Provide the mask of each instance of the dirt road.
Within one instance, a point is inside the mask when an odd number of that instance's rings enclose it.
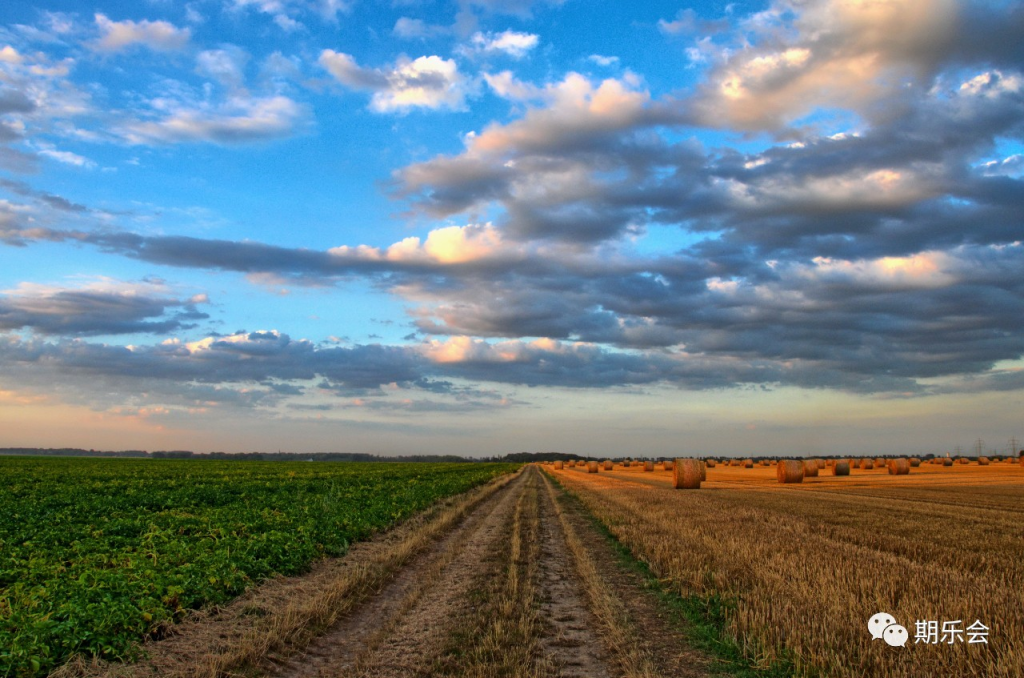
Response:
[[[530,465],[515,477],[475,491],[376,540],[355,547],[345,557],[324,564],[308,576],[271,582],[222,610],[178,628],[172,637],[148,645],[150,659],[137,664],[97,669],[79,667],[78,675],[209,677],[231,675],[313,678],[336,677],[373,678],[537,676],[573,678],[703,676],[708,660],[688,649],[684,638],[662,619],[658,603],[617,560],[611,546],[586,515],[538,468]]]

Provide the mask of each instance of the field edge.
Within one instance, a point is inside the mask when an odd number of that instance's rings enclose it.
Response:
[[[693,647],[706,653],[715,659],[711,675],[733,678],[789,678],[795,674],[795,665],[789,658],[765,666],[758,665],[755,659],[744,654],[740,645],[725,632],[727,610],[735,606],[735,601],[719,594],[701,596],[696,594],[684,595],[677,590],[669,587],[652,572],[649,566],[616,537],[606,525],[589,510],[579,496],[560,483],[557,477],[545,470],[545,474],[560,491],[559,501],[571,502],[576,510],[586,517],[613,549],[620,565],[638,576],[645,590],[653,594],[672,625],[686,637]],[[813,672],[811,676],[822,675]]]

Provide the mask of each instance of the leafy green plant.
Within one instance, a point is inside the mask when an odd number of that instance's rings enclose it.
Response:
[[[350,545],[421,510],[441,498],[457,494],[516,467],[512,464],[235,462],[134,459],[1,458],[0,463],[0,677],[43,675],[76,654],[126,660],[136,657],[138,641],[181,618],[189,610],[230,600],[248,587],[274,574],[299,574],[318,558],[342,555]]]

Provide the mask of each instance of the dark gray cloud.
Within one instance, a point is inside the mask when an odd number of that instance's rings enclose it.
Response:
[[[59,336],[90,336],[145,333],[162,335],[195,327],[197,321],[208,319],[209,315],[198,310],[195,301],[175,299],[142,291],[126,289],[119,290],[61,289],[47,288],[0,295],[0,331],[30,329],[40,335]]]
[[[41,202],[55,210],[79,213],[89,211],[86,207],[61,196],[34,189],[26,183],[8,179],[0,178],[0,186],[14,194]]]
[[[721,384],[718,378],[667,373],[656,349],[680,346],[705,360],[761,363],[757,371],[725,370],[716,374],[742,382],[754,373],[767,382],[804,383],[828,374],[837,388],[899,387],[907,391],[916,380],[985,371],[1001,360],[1013,360],[1024,354],[1024,345],[1013,325],[1024,310],[1024,261],[1019,244],[970,244],[905,256],[881,252],[858,258],[795,258],[776,262],[751,259],[751,251],[717,239],[697,249],[702,256],[687,254],[646,260],[585,257],[579,261],[534,257],[523,263],[504,261],[456,267],[389,261],[336,262],[334,255],[254,244],[103,234],[101,242],[133,243],[131,253],[148,261],[208,267],[217,253],[217,267],[250,272],[266,269],[331,285],[356,271],[374,277],[385,290],[399,286],[425,304],[417,313],[416,325],[421,333],[499,338],[544,337],[610,345],[641,351],[625,370],[610,357],[593,365],[609,364],[609,371],[592,373],[572,367],[535,373],[525,364],[487,366],[489,377],[463,366],[449,366],[458,376],[532,385],[615,385],[601,374],[622,374],[621,383],[646,383],[662,379],[698,388]],[[346,391],[378,387],[382,365],[392,381],[416,385],[425,377],[403,347],[360,348],[367,374],[346,363],[346,377],[334,378],[330,369],[315,374],[329,377],[325,387]],[[816,365],[815,370],[785,370],[776,364],[795,361]],[[280,337],[242,347],[246,350],[277,348]],[[238,349],[231,342],[215,345],[226,354]]]
[[[274,332],[240,334],[188,344],[169,342],[147,346],[119,347],[78,340],[53,342],[0,336],[0,362],[5,366],[3,386],[17,385],[20,390],[59,391],[70,400],[100,405],[123,399],[125,393],[137,393],[141,401],[166,405],[197,407],[212,403],[246,407],[274,405],[308,392],[356,398],[379,397],[392,388],[428,395],[427,400],[478,407],[502,407],[521,402],[478,388],[442,386],[453,379],[532,387],[600,388],[670,384],[692,389],[723,388],[744,384],[797,384],[810,387],[835,387],[837,382],[849,390],[915,389],[913,381],[897,377],[845,375],[811,363],[794,367],[766,361],[741,361],[665,352],[621,352],[590,345],[558,343],[507,342],[496,344],[454,342],[461,354],[457,362],[446,359],[449,344],[390,347],[369,345],[346,348],[318,348],[309,342]],[[401,405],[374,406],[392,409]]]
[[[0,115],[12,113],[30,113],[35,110],[36,106],[32,100],[21,91],[5,87],[0,90]]]

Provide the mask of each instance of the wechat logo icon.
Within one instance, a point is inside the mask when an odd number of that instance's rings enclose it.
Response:
[[[895,647],[904,647],[909,637],[907,629],[896,622],[895,618],[890,614],[883,612],[879,612],[871,617],[868,622],[868,628],[873,640],[883,639],[889,645]]]

